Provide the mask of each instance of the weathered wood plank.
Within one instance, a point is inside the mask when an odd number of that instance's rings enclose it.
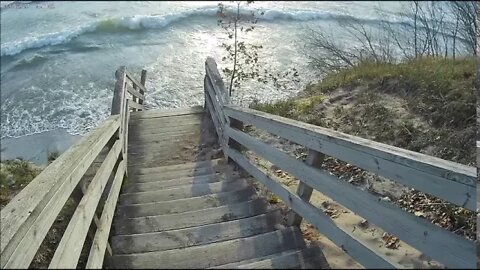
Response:
[[[203,113],[196,113],[198,114],[194,114],[178,115],[165,117],[151,118],[137,118],[129,124],[131,126],[147,124],[149,125],[154,124],[175,124],[175,123],[179,124],[192,123],[200,122],[205,118]]]
[[[144,85],[139,82],[134,77],[130,72],[126,71],[125,73],[129,80],[131,81],[140,89],[145,93],[146,91],[146,89]],[[142,72],[143,74],[143,71]]]
[[[195,197],[221,192],[227,192],[242,189],[248,186],[248,185],[244,179],[238,179],[234,181],[211,183],[203,183],[191,185],[180,186],[166,189],[143,192],[121,194],[119,200],[119,204],[124,205],[139,204],[155,202],[172,200]]]
[[[98,268],[102,268],[103,261],[108,240],[110,230],[114,214],[115,209],[122,184],[125,173],[126,167],[125,161],[121,161],[118,166],[114,179],[101,216],[93,242],[91,247],[86,266],[87,269]]]
[[[146,77],[147,71],[144,69],[142,69],[141,74],[141,78],[140,82],[145,88],[146,89],[145,85],[146,81]],[[144,98],[143,100],[139,100],[139,104],[143,105],[144,103]],[[144,93],[146,92],[141,89],[138,90],[143,94],[146,94]]]
[[[159,166],[154,168],[142,169],[138,170],[138,174],[155,174],[175,171],[189,169],[196,169],[204,167],[210,167],[218,165],[225,165],[222,163],[224,163],[223,159],[212,159],[210,160],[198,161],[187,163],[178,164],[165,166]]]
[[[158,136],[158,134],[146,135],[140,138],[136,138],[129,135],[129,142],[128,144],[130,149],[135,147],[139,147],[150,144],[175,144],[180,146],[186,141],[191,141],[191,138],[197,138],[200,143],[200,130],[191,132],[183,133],[171,133],[163,134],[162,136]]]
[[[27,268],[58,214],[74,189],[88,168],[119,127],[119,116],[111,116],[97,128],[84,137],[77,143],[71,147],[44,170],[11,201],[5,208],[0,211],[1,223],[1,268]]]
[[[127,88],[126,88],[129,93],[133,95],[132,96],[135,98],[138,98],[140,100],[144,100],[145,98],[145,96],[134,88],[135,87],[127,83]]]
[[[67,227],[50,263],[49,268],[75,268],[78,262],[85,238],[91,223],[100,198],[120,154],[122,150],[122,140],[117,140],[97,172],[94,178],[88,187],[87,191],[74,213]]]
[[[135,180],[137,184],[143,183],[152,182],[168,181],[176,179],[181,179],[187,177],[199,176],[204,175],[210,175],[214,173],[225,173],[228,177],[232,176],[237,175],[237,172],[233,172],[232,166],[228,166],[221,164],[216,165],[208,166],[202,166],[190,168],[186,167],[177,169],[178,170],[166,171],[162,170],[162,167],[144,168],[139,168],[135,170],[130,174],[131,178]]]
[[[220,122],[212,104],[212,102],[209,95],[207,93],[205,96],[206,98],[205,103],[207,107],[215,127],[219,143],[222,147],[225,143],[225,139],[223,130]]]
[[[116,82],[114,91],[114,95],[112,100],[111,115],[116,115],[121,113],[121,110],[124,105],[125,89],[125,80],[126,68],[125,66],[121,66],[115,73],[116,78]]]
[[[136,128],[130,129],[130,135],[133,136],[143,136],[155,134],[161,135],[164,134],[171,134],[175,132],[180,133],[186,133],[194,131],[198,131],[198,132],[202,131],[203,127],[202,127],[201,123],[194,123],[196,124],[186,125],[181,125],[177,126],[173,125],[169,126],[164,126],[161,129],[144,127],[140,128]]]
[[[420,250],[432,258],[449,267],[471,268],[475,266],[475,248],[473,242],[433,224],[426,220],[413,215],[388,202],[381,201],[378,197],[359,189],[348,183],[337,178],[324,171],[307,165],[282,151],[265,144],[242,132],[227,128],[227,134],[249,149],[254,151],[280,168],[290,173],[303,182],[321,192],[352,211],[387,231],[393,234],[410,245]]]
[[[297,195],[292,193],[286,189],[280,184],[248,161],[244,156],[234,149],[227,148],[226,152],[231,158],[251,175],[266,186],[272,192],[278,196],[291,208],[298,213],[316,227],[320,232],[345,251],[357,261],[367,268],[402,268],[391,262],[382,255],[365,245],[354,236],[347,231],[339,227],[322,211],[309,203],[304,201]]]
[[[249,259],[260,256],[265,256],[290,249],[303,248],[305,245],[301,232],[295,228],[287,228],[282,230],[279,230],[250,237],[226,241],[199,246],[190,247],[182,249],[175,249],[157,252],[112,256],[112,268],[165,268],[172,269],[181,268],[185,269],[194,268],[199,269]]]
[[[249,186],[243,189],[200,196],[191,198],[187,198],[175,200],[132,205],[118,206],[117,215],[120,218],[130,218],[146,216],[152,216],[169,214],[173,214],[198,210],[215,207],[247,201],[257,198],[256,192],[254,188]]]
[[[211,81],[214,88],[218,95],[223,98],[223,105],[229,104],[230,102],[230,97],[227,92],[225,87],[224,84],[223,80],[218,71],[216,63],[214,59],[210,57],[208,57],[205,62],[206,70],[207,75]]]
[[[290,250],[274,254],[264,257],[257,258],[213,267],[206,269],[280,269],[278,268],[287,269],[330,269],[328,263],[323,255],[321,248],[317,246],[313,246],[304,249]]]
[[[199,114],[203,114],[205,110],[201,107],[192,107],[190,108],[165,109],[149,110],[148,110],[136,112],[132,112],[131,115],[132,120],[134,120],[140,118],[156,118],[174,116],[182,115]]]
[[[476,176],[475,168],[399,148],[357,137],[301,122],[249,109],[229,106],[224,108],[226,114],[241,121],[254,125],[269,132],[310,148],[327,155],[335,157],[354,165],[430,194],[471,210],[475,212]]]
[[[131,100],[129,100],[130,102],[128,103],[128,107],[131,108],[133,108],[143,110],[144,108],[144,106],[137,103]]]
[[[319,168],[324,159],[325,155],[317,152],[313,150],[309,149],[307,157],[305,161],[306,164],[312,166]],[[297,190],[297,195],[305,201],[309,203],[313,190],[313,188],[304,183],[305,182],[300,181]],[[300,226],[302,219],[300,215],[293,213],[288,217],[288,224],[291,226]]]
[[[135,193],[153,191],[166,189],[175,188],[183,186],[191,186],[199,184],[215,183],[222,182],[228,182],[236,180],[232,177],[226,177],[222,174],[217,173],[215,174],[210,174],[198,176],[190,177],[185,177],[169,180],[163,180],[152,182],[140,183],[130,184],[129,188],[125,188],[122,193],[123,194]]]
[[[275,225],[281,221],[278,209],[270,212],[252,217],[248,217],[244,219],[206,225],[162,232],[116,236],[112,237],[112,245],[116,254],[140,253],[158,251],[202,245],[218,242],[247,237],[276,230]]]
[[[219,119],[222,126],[227,122],[227,118],[226,120],[224,115],[222,107],[224,106],[224,104],[221,98],[217,96],[210,81],[207,76],[205,76],[204,81],[204,88],[206,93],[209,97],[214,109],[218,119]],[[210,113],[212,114],[212,110]]]
[[[177,125],[173,123],[165,124],[161,124],[153,123],[149,125],[148,124],[138,125],[131,125],[129,126],[131,134],[162,134],[171,132],[175,131],[180,132],[184,131],[195,130],[201,131],[206,126],[200,122],[193,122],[191,123],[180,123]]]
[[[144,233],[164,231],[175,229],[179,229],[204,225],[240,219],[265,213],[268,209],[268,204],[265,199],[262,198],[234,204],[211,208],[174,214],[152,216],[124,219],[117,219],[114,221],[115,235],[135,234]]]

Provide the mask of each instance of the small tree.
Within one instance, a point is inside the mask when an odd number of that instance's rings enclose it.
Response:
[[[226,61],[231,61],[233,66],[232,69],[228,68],[224,68],[223,71],[230,79],[228,91],[230,96],[232,95],[233,87],[238,87],[241,81],[247,78],[254,78],[259,76],[258,53],[258,49],[262,49],[262,45],[248,44],[239,34],[241,33],[243,37],[249,32],[253,31],[257,22],[257,16],[254,11],[253,11],[248,14],[241,14],[241,7],[250,5],[254,1],[236,1],[234,8],[226,6],[222,3],[218,3],[217,22],[226,32],[228,37],[232,42],[229,44],[223,42],[221,46],[226,49],[228,55],[221,60]],[[259,15],[263,15],[262,11]]]

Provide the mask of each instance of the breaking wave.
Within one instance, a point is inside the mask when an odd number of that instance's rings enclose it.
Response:
[[[217,13],[217,8],[212,7],[208,8],[201,8],[176,14],[158,15],[139,15],[117,18],[107,18],[92,22],[86,25],[80,26],[63,31],[45,34],[40,36],[26,38],[21,40],[5,43],[1,45],[1,56],[10,56],[18,54],[26,50],[67,43],[85,33],[100,33],[124,31],[132,31],[150,29],[162,29],[174,23],[196,16],[200,16],[215,17]],[[321,20],[345,20],[354,19],[369,23],[378,23],[382,20],[374,19],[360,19],[352,17],[348,15],[317,10],[279,11],[281,10],[266,10],[262,16],[258,16],[259,20],[267,21],[284,20],[298,21]],[[259,10],[250,8],[243,8],[240,15],[247,16],[254,12],[259,12]],[[396,21],[389,21],[392,23],[403,23]]]

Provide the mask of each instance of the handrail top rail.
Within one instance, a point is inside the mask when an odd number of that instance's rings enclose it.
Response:
[[[106,136],[112,136],[104,130],[117,129],[120,125],[120,115],[113,115],[106,118],[99,126],[88,133],[73,145],[64,153],[57,158],[38,175],[7,204],[4,208],[0,210],[0,232],[2,236],[0,243],[0,251],[2,253],[14,235],[30,215],[42,201],[46,195],[50,190],[51,186],[55,184],[63,174],[61,172],[75,164],[79,160],[78,152],[82,150],[82,147],[91,144],[95,141]]]
[[[384,158],[381,154],[397,158],[405,165],[411,167],[412,164],[428,167],[430,173],[432,168],[440,173],[440,176],[455,181],[458,177],[463,178],[467,178],[471,184],[463,182],[458,182],[470,186],[476,186],[476,181],[477,175],[475,167],[469,166],[439,158],[416,152],[386,144],[351,135],[330,129],[295,120],[252,109],[242,107],[235,105],[225,105],[224,108],[227,115],[234,118],[231,114],[232,111],[248,114],[286,125],[293,128],[299,128],[303,130],[307,130],[323,136],[329,141],[338,140],[333,143],[345,143],[351,146],[356,146],[361,148],[355,150],[366,151],[380,158]],[[422,170],[421,167],[413,167],[418,170]]]

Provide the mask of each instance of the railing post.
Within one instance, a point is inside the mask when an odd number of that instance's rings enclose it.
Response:
[[[239,130],[243,130],[244,124],[243,126],[243,122],[239,121],[239,120],[229,117],[229,124],[231,128],[234,128]],[[228,143],[227,141],[228,147],[229,147],[236,150],[240,152],[242,149],[242,145],[230,137],[228,137]],[[232,163],[234,162],[229,156],[228,161],[228,163]]]
[[[146,76],[147,72],[145,69],[142,69],[141,74],[141,76],[140,83],[143,84],[141,85],[145,87],[146,80]],[[142,105],[144,104],[144,100],[139,99],[139,104]],[[145,92],[141,89],[139,89],[139,92],[144,95],[145,95]],[[143,109],[139,109],[140,112]]]
[[[207,103],[207,99],[209,98],[208,93],[207,86],[208,74],[207,72],[204,78],[204,108],[205,112],[208,117],[210,116],[210,111],[208,110]]]
[[[305,163],[311,166],[316,167],[320,167],[323,162],[325,155],[310,149],[309,148],[307,157]],[[313,188],[304,183],[301,180],[297,189],[297,195],[305,201],[309,203],[313,190]],[[288,226],[300,226],[301,222],[303,218],[296,213],[292,212],[288,218]]]
[[[126,67],[124,66],[120,66],[115,73],[116,80],[113,99],[112,104],[111,115],[115,115],[120,114],[123,106],[124,94],[125,86],[124,88],[125,82],[125,77]]]

